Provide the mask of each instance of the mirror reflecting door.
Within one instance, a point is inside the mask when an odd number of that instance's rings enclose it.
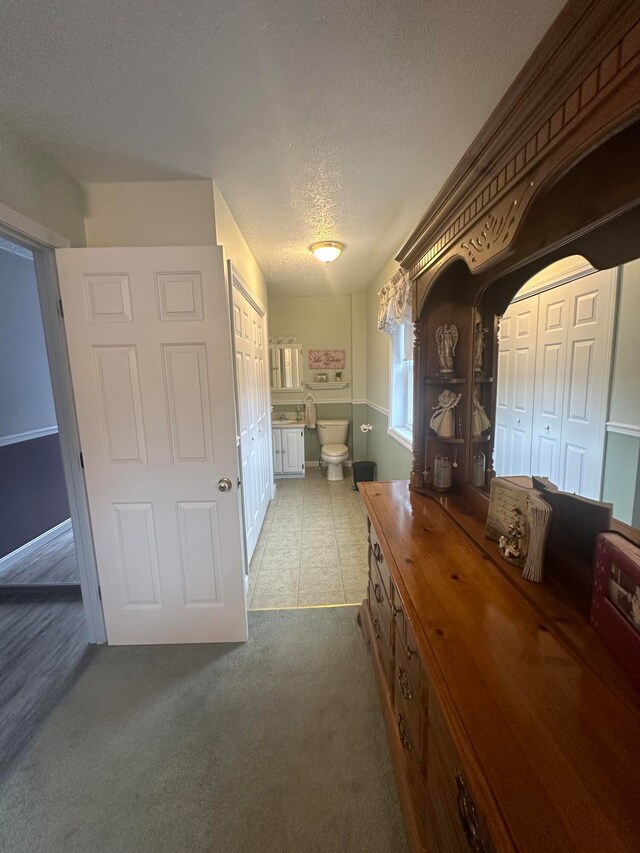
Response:
[[[271,390],[302,390],[303,386],[302,377],[302,350],[301,346],[282,344],[272,344],[269,349],[271,385]]]

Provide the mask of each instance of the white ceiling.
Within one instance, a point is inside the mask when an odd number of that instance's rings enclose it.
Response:
[[[80,181],[151,180],[210,176],[217,183],[267,279],[271,293],[345,293],[366,288],[403,242],[562,6],[561,0],[315,0],[62,0],[3,0],[0,36],[0,114],[46,150]],[[331,266],[319,265],[306,248],[319,239],[341,240],[347,247],[342,257]]]

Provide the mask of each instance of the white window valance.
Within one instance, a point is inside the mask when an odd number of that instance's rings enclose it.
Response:
[[[412,324],[413,283],[410,279],[409,274],[400,268],[379,293],[379,304],[377,330],[390,335],[394,334],[398,326]]]

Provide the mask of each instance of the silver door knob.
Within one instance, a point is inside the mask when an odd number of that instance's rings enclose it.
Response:
[[[519,424],[521,422],[520,418],[517,418],[515,419],[517,424]]]
[[[545,425],[544,429],[547,430],[551,429],[550,428],[550,426],[549,425]]]
[[[223,492],[227,492],[232,489],[232,483],[230,479],[225,477],[226,478],[221,478],[218,482],[218,487],[219,491]]]

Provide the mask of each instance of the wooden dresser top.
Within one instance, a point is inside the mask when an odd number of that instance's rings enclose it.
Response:
[[[612,661],[610,678],[603,677],[601,656],[598,669],[590,666],[554,623],[500,571],[491,556],[472,541],[437,501],[411,493],[406,482],[360,484],[361,491],[407,615],[414,628],[430,682],[443,711],[477,799],[497,843],[506,827],[517,849],[543,851],[640,851],[640,703],[626,690],[616,688],[619,678]]]

